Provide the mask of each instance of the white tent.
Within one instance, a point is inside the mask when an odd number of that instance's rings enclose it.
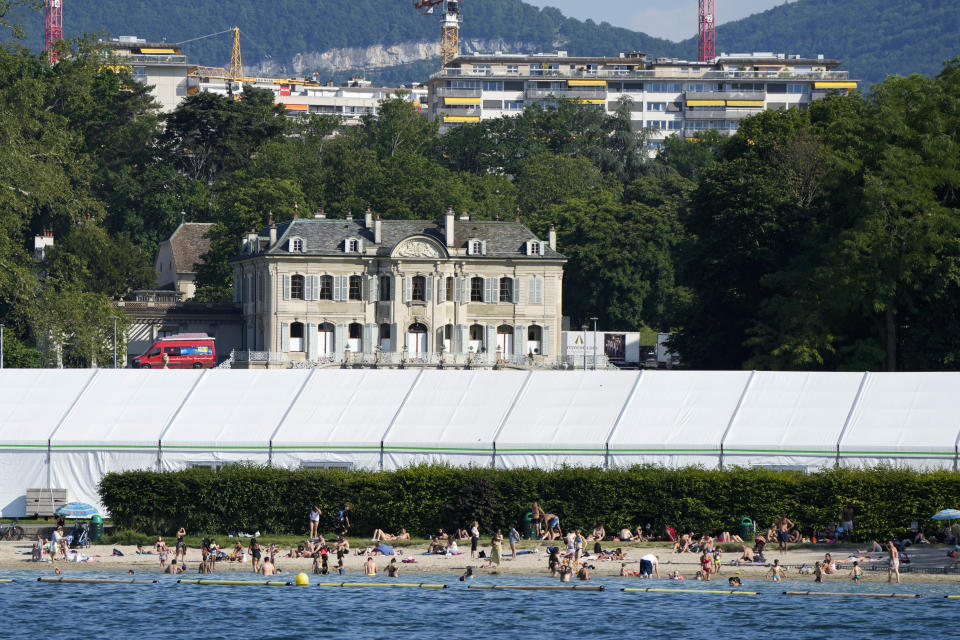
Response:
[[[837,444],[866,373],[755,372],[752,377],[739,408],[723,441],[724,465],[761,466],[810,470],[835,465],[837,457]]]
[[[849,424],[839,441],[840,463],[845,466],[875,466],[879,464],[896,464],[904,466],[927,468],[955,468],[957,457],[957,445],[960,434],[960,372],[944,373],[867,373],[859,401],[853,410]]]
[[[331,466],[389,470],[420,462],[512,468],[527,466],[549,469],[564,465],[623,467],[635,464],[784,467],[811,470],[831,465],[870,466],[881,464],[956,470],[960,432],[960,373],[847,373],[650,371],[636,372],[552,371],[491,371],[330,369],[266,371],[212,370],[5,370],[0,373],[0,516],[24,516],[26,488],[66,488],[68,499],[99,503],[96,487],[105,472],[137,469],[179,469],[249,461],[292,468]]]
[[[614,466],[629,466],[637,464],[658,464],[670,466],[699,465],[714,467],[718,465],[723,434],[728,427],[751,374],[745,371],[723,372],[679,371],[643,371],[608,443],[611,462]]]

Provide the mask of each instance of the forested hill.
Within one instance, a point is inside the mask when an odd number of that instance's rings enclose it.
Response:
[[[864,88],[883,80],[886,75],[935,74],[941,70],[944,61],[960,55],[960,3],[956,0],[800,0],[718,27],[717,51],[734,52],[769,51],[808,54],[820,53],[842,60],[844,69],[849,69],[853,77],[865,81]],[[687,49],[695,46],[695,38],[684,43]]]
[[[183,41],[238,25],[241,29],[245,65],[266,65],[266,70],[303,74],[318,70],[324,78],[335,78],[364,67],[375,81],[392,82],[421,80],[436,67],[438,19],[415,12],[409,0],[271,0],[170,0],[161,4],[153,0],[70,0],[65,6],[65,31],[69,37],[95,31],[111,35],[138,35],[152,40]],[[890,74],[936,74],[944,61],[960,54],[960,20],[956,0],[800,0],[718,27],[718,52],[771,51],[838,58],[866,88]],[[620,51],[641,50],[651,55],[692,58],[696,53],[695,38],[678,43],[602,23],[569,19],[556,9],[534,7],[519,0],[469,0],[464,3],[463,50],[530,52],[566,49],[573,55],[614,55]],[[229,58],[230,37],[225,34],[185,44],[184,50],[198,64],[225,65]],[[41,19],[36,13],[27,20],[28,45],[41,47]],[[695,15],[690,16],[690,32],[694,31]]]

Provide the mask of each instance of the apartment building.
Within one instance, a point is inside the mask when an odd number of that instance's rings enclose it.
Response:
[[[153,44],[135,36],[122,36],[118,38],[101,42],[116,59],[118,63],[129,69],[134,80],[153,87],[151,94],[159,104],[161,112],[171,112],[189,94],[188,75],[191,68],[179,45],[162,42]]]
[[[243,238],[243,251],[231,262],[234,274],[234,302],[242,308],[245,352],[234,355],[238,366],[290,367],[341,363],[392,366],[426,364],[457,366],[491,366],[501,362],[521,366],[548,366],[558,361],[561,318],[563,267],[567,259],[556,251],[555,233],[551,230],[547,239],[539,238],[520,222],[478,221],[448,211],[439,221],[381,220],[368,211],[362,220],[317,217],[273,224],[259,232],[253,230]]]
[[[803,108],[833,91],[855,91],[859,83],[850,79],[847,71],[836,70],[840,62],[820,55],[815,58],[765,52],[746,54],[722,54],[710,63],[661,58],[650,61],[645,54],[634,53],[611,57],[572,57],[562,51],[552,54],[520,55],[503,54],[458,56],[446,69],[432,75],[428,81],[427,116],[440,120],[442,130],[460,124],[519,114],[529,104],[551,105],[562,99],[572,99],[612,113],[627,102],[634,122],[651,130],[649,145],[656,149],[668,135],[692,137],[705,130],[715,130],[727,135],[736,132],[740,120],[765,109]]]

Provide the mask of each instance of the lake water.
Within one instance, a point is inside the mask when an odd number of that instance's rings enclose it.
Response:
[[[77,638],[246,638],[269,639],[318,637],[359,638],[535,638],[749,638],[761,636],[797,639],[850,638],[956,638],[960,627],[960,600],[946,600],[943,595],[960,593],[960,582],[941,584],[852,584],[846,580],[817,585],[811,580],[791,580],[778,584],[749,579],[742,589],[761,592],[756,596],[739,595],[628,593],[619,590],[623,587],[725,589],[726,581],[707,582],[597,578],[585,584],[606,586],[605,592],[511,591],[469,590],[452,575],[401,574],[401,582],[448,583],[449,589],[319,588],[316,582],[368,581],[360,575],[331,578],[311,575],[311,587],[232,587],[177,584],[174,576],[139,573],[134,577],[161,581],[156,585],[38,584],[39,572],[6,572],[1,577],[17,581],[0,585],[4,630],[18,635]],[[921,598],[795,597],[781,595],[784,590],[921,593]],[[560,584],[545,577],[483,576],[471,584]],[[64,577],[127,578],[126,573],[71,572]],[[252,579],[251,575],[221,574],[213,578]],[[368,580],[387,583],[383,576]]]

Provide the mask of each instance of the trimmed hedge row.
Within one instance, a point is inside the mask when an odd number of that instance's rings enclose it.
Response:
[[[667,524],[681,531],[707,532],[736,531],[742,516],[750,516],[764,529],[782,512],[792,519],[805,533],[839,521],[842,507],[851,501],[855,508],[855,539],[882,539],[902,534],[914,519],[929,531],[937,525],[929,517],[941,508],[960,506],[960,473],[886,469],[860,470],[838,469],[809,474],[758,469],[708,470],[699,468],[669,469],[650,467],[610,470],[570,467],[552,471],[533,469],[503,470],[422,465],[393,472],[301,469],[235,465],[216,471],[201,468],[175,472],[132,472],[107,474],[100,484],[100,496],[117,526],[143,532],[171,534],[182,524],[191,532],[263,531],[280,534],[306,532],[308,511],[315,502],[323,509],[322,531],[332,530],[334,513],[347,501],[351,506],[352,532],[366,537],[377,527],[393,533],[405,526],[414,536],[462,525],[476,518],[484,531],[522,524],[522,518],[536,499],[546,511],[559,514],[563,528],[589,529],[602,522],[609,532],[649,522],[659,534]]]

